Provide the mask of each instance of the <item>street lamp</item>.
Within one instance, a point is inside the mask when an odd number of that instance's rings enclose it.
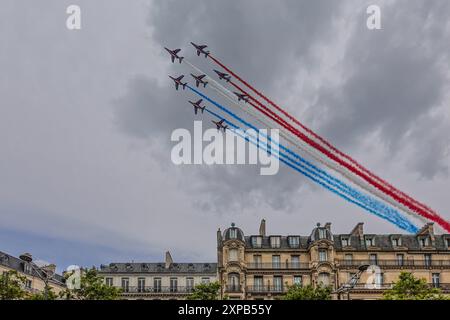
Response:
[[[39,267],[32,262],[33,261],[32,256],[30,253],[25,253],[21,255],[20,254],[19,258],[26,263],[28,263],[32,269],[36,272],[37,276],[44,282],[44,295],[45,299],[48,299],[49,293],[48,286],[49,280],[53,278],[55,271],[55,265],[53,264],[46,265],[42,267]]]
[[[338,294],[338,298],[340,301],[341,293],[347,293],[347,297],[348,301],[349,299],[350,290],[353,289],[358,282],[361,276],[370,266],[369,264],[366,264],[359,266],[358,271],[357,273],[353,275],[350,279],[334,292]]]

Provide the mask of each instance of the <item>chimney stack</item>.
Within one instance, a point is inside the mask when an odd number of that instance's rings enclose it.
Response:
[[[265,219],[262,219],[260,224],[259,231],[259,235],[264,237],[266,234],[266,223]]]
[[[326,224],[325,222],[325,228],[330,231],[331,231],[331,222],[327,222]]]
[[[169,267],[173,264],[173,260],[169,251],[166,251],[165,258],[165,267],[166,269],[171,268]]]

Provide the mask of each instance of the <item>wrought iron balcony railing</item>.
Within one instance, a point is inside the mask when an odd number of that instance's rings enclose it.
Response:
[[[229,285],[225,286],[225,292],[230,293],[237,293],[242,292],[242,287],[239,285]]]
[[[281,263],[248,263],[247,266],[248,269],[278,269],[276,270],[284,269],[288,270],[305,269],[309,269],[309,263],[291,263],[293,262],[287,263],[283,263],[279,262]]]
[[[369,284],[359,283],[354,286],[352,290],[366,290],[364,289],[371,290],[385,290],[390,289],[393,287],[393,283],[373,284]],[[438,288],[445,292],[450,291],[450,283],[428,283],[428,286],[434,288]]]
[[[380,267],[423,267],[427,268],[432,267],[439,267],[450,268],[450,260],[383,260],[385,259],[372,260],[338,260],[339,266],[350,267],[357,267],[363,265],[376,265]]]
[[[119,287],[122,291],[122,293],[192,293],[193,291],[193,287],[179,286],[130,286],[126,287]]]
[[[246,291],[250,293],[284,293],[287,291],[287,287],[283,286],[278,286],[258,285],[254,285],[252,286],[248,286],[246,287]]]

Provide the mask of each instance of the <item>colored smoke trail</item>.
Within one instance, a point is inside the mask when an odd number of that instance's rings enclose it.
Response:
[[[284,159],[277,156],[282,162],[293,168],[324,187],[348,201],[355,204],[380,217],[393,223],[399,227],[410,232],[416,232],[418,229],[398,212],[371,198],[353,189],[338,179],[321,170],[283,146],[279,144],[279,147],[295,155],[295,157],[302,161],[302,164],[281,152],[280,154]],[[237,120],[254,130],[259,130],[207,96],[195,89],[189,86],[186,86],[191,90]],[[345,193],[358,200],[356,202],[330,186],[329,185],[333,186]],[[241,130],[241,129],[226,119],[223,120],[236,130]],[[223,119],[223,118],[206,108],[205,110],[219,119]],[[387,215],[381,214],[380,211],[387,213]],[[327,184],[319,180],[321,179],[327,183]],[[305,164],[311,168],[305,167]],[[369,208],[367,205],[371,206],[373,208]],[[270,140],[270,137],[265,137]],[[357,202],[362,201],[363,203]],[[259,140],[253,137],[254,139]]]
[[[344,161],[335,154],[316,141],[315,141],[288,124],[283,119],[280,123],[280,119],[275,113],[269,109],[271,113],[276,115],[272,117],[272,119],[281,124],[300,138],[324,154],[328,157],[362,178],[381,191],[404,206],[410,209],[412,214],[416,213],[437,223],[442,226],[445,230],[450,231],[450,223],[439,216],[433,211],[426,210],[425,206],[416,201],[372,174],[370,171],[364,168],[349,157],[347,157],[357,164],[350,164]],[[289,115],[264,96],[215,58],[210,56],[211,59],[231,74],[254,92],[278,109],[282,110],[285,114]],[[296,119],[292,117],[296,121],[308,132],[317,138],[318,137],[325,141],[309,129],[300,124]],[[251,99],[260,105],[263,106],[259,101],[251,97]],[[331,146],[333,151],[338,150]],[[241,89],[243,93],[247,93],[245,91]],[[235,87],[236,85],[230,81]]]

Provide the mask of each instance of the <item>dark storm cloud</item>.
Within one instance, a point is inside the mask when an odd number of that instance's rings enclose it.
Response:
[[[366,27],[365,5],[354,6],[361,20],[352,30],[336,29],[335,18],[345,19],[347,2],[327,1],[156,1],[153,6],[148,18],[153,40],[162,46],[182,48],[182,54],[211,70],[203,58],[194,57],[189,42],[207,43],[210,49],[247,79],[270,96],[279,96],[290,91],[286,87],[280,88],[277,83],[289,84],[300,70],[316,70],[320,62],[311,49],[339,37],[338,32],[350,33],[343,60],[339,62],[345,70],[344,81],[333,87],[319,85],[316,104],[310,110],[327,117],[319,122],[319,131],[342,148],[353,150],[373,132],[380,129],[383,142],[393,150],[405,139],[407,131],[415,125],[414,132],[422,132],[417,128],[425,124],[415,121],[422,118],[429,126],[434,124],[427,114],[442,102],[446,82],[444,71],[439,65],[439,60],[449,49],[444,43],[447,36],[438,26],[449,11],[446,2],[399,2],[382,8],[383,31],[369,31]],[[197,166],[180,169],[190,182],[189,193],[204,195],[195,201],[200,209],[220,211],[265,203],[275,209],[288,209],[292,203],[289,199],[298,193],[305,179],[284,166],[278,175],[271,177],[260,177],[256,168],[241,167]],[[170,84],[160,87],[155,80],[138,77],[130,82],[128,93],[117,103],[117,122],[125,132],[153,141],[152,152],[167,169],[172,144],[169,139],[172,130],[179,127],[192,128],[192,110],[186,104],[187,94],[175,92]],[[416,139],[421,146],[413,148],[417,153],[423,147],[434,154],[434,158],[421,156],[408,164],[424,176],[431,177],[436,173],[445,170],[446,164],[441,162],[446,142],[442,140],[443,133],[439,131],[433,137]],[[181,73],[187,71],[177,64],[170,71]],[[308,124],[316,120],[313,113],[306,116]],[[443,123],[440,128],[448,130]],[[154,137],[160,137],[158,144]],[[167,77],[163,74],[154,77]]]
[[[332,87],[322,87],[318,94],[319,99],[313,110],[326,110],[327,118],[321,129],[329,137],[340,146],[350,149],[366,138],[369,133],[378,131],[383,142],[389,149],[391,156],[402,151],[401,145],[413,145],[420,160],[413,158],[409,161],[412,168],[424,176],[430,178],[447,166],[442,164],[448,142],[446,138],[449,128],[439,119],[431,116],[431,112],[442,105],[448,85],[448,63],[444,69],[441,61],[448,61],[450,49],[450,33],[442,25],[450,11],[450,3],[446,1],[403,1],[382,7],[382,30],[370,31],[361,23],[355,29],[347,45],[345,59],[342,63],[346,72],[344,82]],[[407,138],[407,133],[412,129],[416,134]]]

